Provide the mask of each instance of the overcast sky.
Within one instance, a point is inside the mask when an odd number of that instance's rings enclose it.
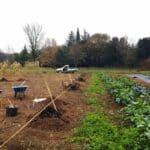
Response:
[[[76,31],[76,28],[79,27],[81,34],[84,28],[91,34],[96,33],[106,33],[112,36],[117,36],[119,37],[124,36],[128,36],[128,39],[132,42],[136,42],[140,38],[150,36],[150,4],[149,0],[0,0],[0,48],[6,51],[9,49],[13,49],[15,51],[19,51],[23,48],[24,44],[28,44],[23,31],[23,26],[28,23],[38,23],[42,25],[45,32],[45,37],[55,38],[58,44],[63,44],[67,38],[68,34],[72,30]]]

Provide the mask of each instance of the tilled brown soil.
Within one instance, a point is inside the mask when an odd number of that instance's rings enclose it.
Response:
[[[68,90],[57,100],[55,102],[57,108],[57,112],[55,112],[53,105],[50,105],[50,114],[46,112],[40,115],[36,118],[20,133],[14,138],[6,145],[5,149],[25,149],[29,148],[40,149],[81,149],[81,147],[77,145],[71,144],[66,141],[72,133],[72,129],[78,126],[80,121],[86,112],[90,111],[90,108],[84,103],[85,97],[84,92],[88,84],[89,74],[86,77],[86,82],[79,82],[80,86],[78,90]],[[45,106],[45,104],[33,105],[32,99],[37,98],[49,97],[48,92],[44,83],[44,79],[46,80],[54,97],[58,96],[64,90],[62,86],[62,81],[70,81],[68,75],[69,74],[58,74],[52,73],[50,74],[42,74],[44,75],[39,74],[22,76],[8,76],[4,77],[10,82],[0,82],[0,88],[4,91],[1,102],[0,117],[0,143],[2,143],[7,139],[19,129],[38,112],[41,108]],[[27,80],[25,84],[29,86],[29,87],[25,93],[26,94],[25,98],[21,100],[19,99],[15,99],[13,90],[10,86],[20,84],[23,80]],[[5,111],[5,107],[9,105],[8,98],[18,109],[18,115],[15,117],[6,117]],[[73,79],[79,74],[72,74]]]
[[[62,100],[58,100],[60,99],[56,100],[55,104],[57,108],[57,112],[52,106],[46,108],[35,120],[31,122],[30,127],[35,128],[40,130],[51,131],[49,130],[55,131],[59,131],[63,130],[68,129],[70,123],[71,121],[71,117],[70,119],[67,115],[68,112],[66,111],[66,107],[69,107],[65,105],[69,105],[69,103],[67,103]]]

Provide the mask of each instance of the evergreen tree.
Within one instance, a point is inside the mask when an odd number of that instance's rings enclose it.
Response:
[[[104,65],[107,66],[119,66],[123,65],[123,55],[122,50],[120,46],[120,43],[118,37],[113,37],[111,41],[107,44],[104,51],[103,56]]]
[[[82,38],[82,43],[85,43],[90,37],[89,33],[84,29],[84,32]]]
[[[138,49],[137,52],[137,57],[139,61],[146,59],[150,57],[150,38],[142,38],[144,39],[140,39],[137,44]]]
[[[79,28],[77,28],[76,37],[76,43],[80,43],[81,37],[80,39],[80,35]]]
[[[71,31],[68,37],[67,44],[68,48],[69,47],[75,44],[75,36],[73,31]]]
[[[19,53],[21,54],[15,54],[15,61],[19,62],[24,68],[26,61],[30,60],[29,59],[29,54],[27,50],[26,46],[25,44],[24,49]]]
[[[65,46],[60,46],[62,47],[59,47],[55,57],[55,65],[58,67],[60,67],[67,64],[72,65],[72,61],[70,57],[69,56],[69,48]]]

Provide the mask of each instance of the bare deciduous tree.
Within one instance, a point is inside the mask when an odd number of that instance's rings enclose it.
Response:
[[[40,25],[36,23],[37,24],[33,24],[29,25],[30,24],[25,25],[23,29],[26,35],[29,42],[29,44],[31,49],[31,53],[33,61],[35,61],[35,60],[37,56],[37,51],[40,45],[40,43],[43,37],[43,30],[42,25]]]
[[[51,38],[46,38],[45,42],[44,43],[43,48],[52,47],[56,47],[57,45],[57,43],[55,39],[54,38],[50,39]]]

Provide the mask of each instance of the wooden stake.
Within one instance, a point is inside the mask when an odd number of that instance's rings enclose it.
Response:
[[[0,96],[0,109],[2,109],[2,98]]]
[[[26,81],[23,81],[20,85],[20,86],[24,84]]]
[[[3,92],[4,91],[0,90],[0,109],[2,109],[2,103],[3,95],[2,97]]]
[[[44,80],[46,87],[50,96],[52,104],[53,104],[55,110],[57,111],[57,109],[53,99],[52,94],[47,82],[45,81],[47,80]]]
[[[7,99],[11,107],[14,107],[13,103],[8,99]]]
[[[73,83],[73,81],[70,73],[69,75],[68,73],[71,84]]]

